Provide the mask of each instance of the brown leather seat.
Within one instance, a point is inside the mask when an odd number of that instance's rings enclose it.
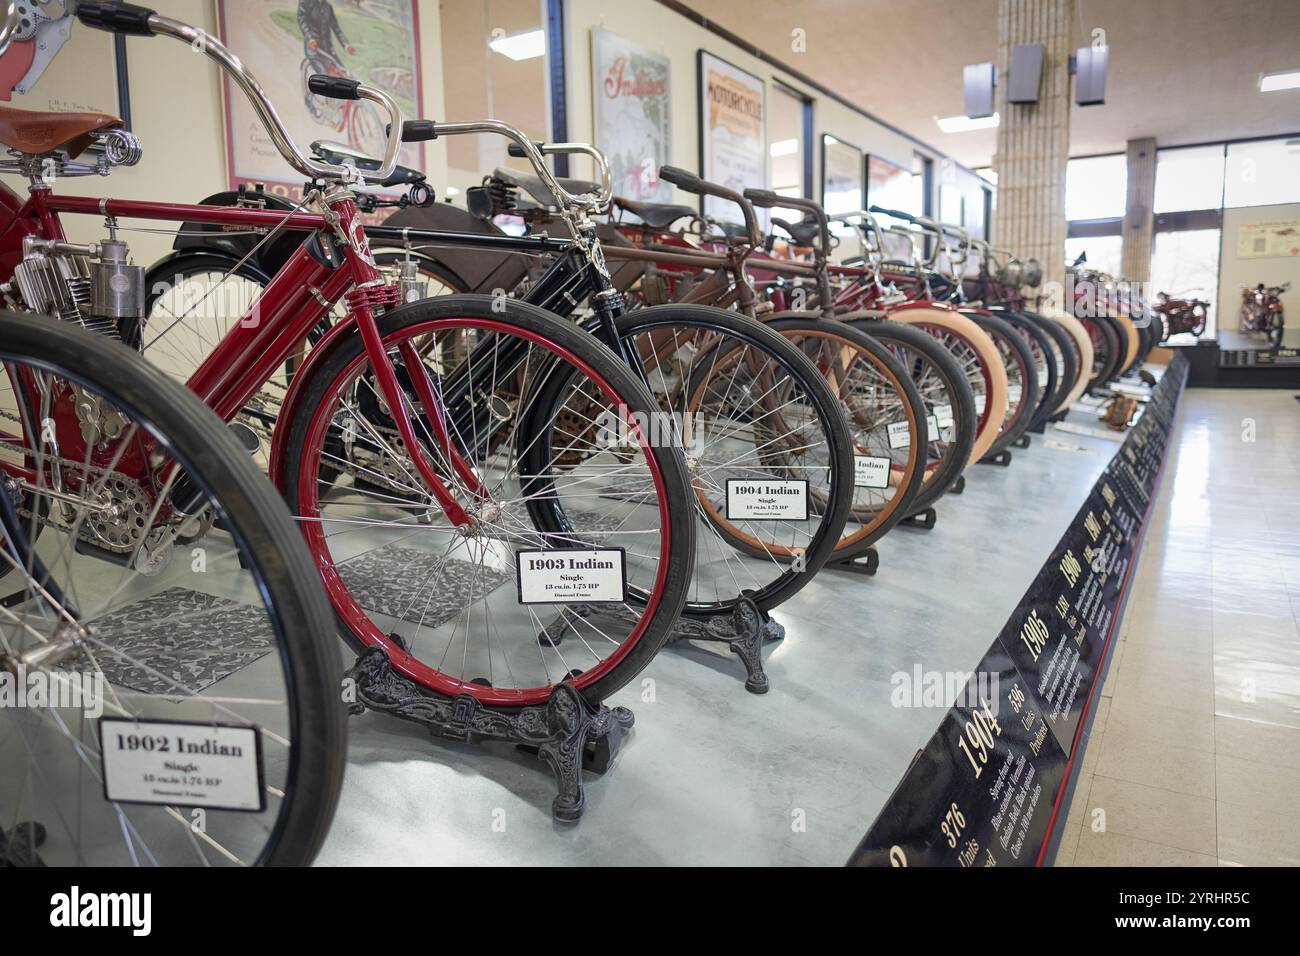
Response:
[[[25,110],[9,107],[0,107],[0,145],[28,154],[42,154],[61,149],[74,158],[84,151],[92,141],[91,134],[100,130],[122,127],[122,120],[108,114],[73,112],[53,112]]]
[[[630,199],[623,197],[615,197],[614,202],[621,208],[637,216],[651,229],[660,230],[666,229],[675,222],[685,217],[693,217],[699,215],[698,211],[694,206],[658,203]]]

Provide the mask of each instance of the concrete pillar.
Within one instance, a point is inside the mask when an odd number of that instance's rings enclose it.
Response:
[[[1126,147],[1127,181],[1127,195],[1122,236],[1122,276],[1128,281],[1149,282],[1153,240],[1153,212],[1156,166],[1156,144],[1153,138],[1128,140]]]
[[[999,48],[996,63],[1004,71],[1010,62],[1011,48],[1019,44],[1035,42],[1044,44],[1043,75],[1036,104],[1007,104],[1005,79],[998,82],[997,95],[1000,122],[993,165],[998,175],[997,209],[993,234],[995,244],[1024,258],[1035,257],[1043,266],[1045,283],[1064,282],[1064,246],[1066,237],[1065,178],[1069,152],[1071,88],[1068,66],[1075,26],[1075,0],[999,0]]]

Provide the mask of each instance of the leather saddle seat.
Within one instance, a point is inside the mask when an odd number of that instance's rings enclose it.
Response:
[[[0,145],[24,154],[39,155],[55,151],[65,152],[69,158],[77,158],[92,142],[94,132],[123,127],[119,118],[107,114],[84,112],[59,112],[24,110],[11,107],[0,107]]]
[[[792,223],[782,223],[796,244],[803,247],[818,247],[821,242],[820,223],[815,219],[807,219]]]
[[[526,192],[541,207],[554,207],[557,201],[540,177],[530,175],[505,167],[498,167],[492,172],[492,177]],[[592,194],[599,193],[601,187],[593,182],[557,177],[556,182],[564,189],[573,195]]]
[[[652,229],[659,230],[666,229],[681,218],[698,216],[698,211],[692,206],[677,204],[667,204],[634,200],[622,197],[615,197],[614,203],[620,208],[639,217],[645,225]]]

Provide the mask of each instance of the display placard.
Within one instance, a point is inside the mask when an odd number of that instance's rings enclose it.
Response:
[[[726,484],[726,516],[728,520],[806,521],[808,517],[808,481],[801,479],[783,480],[761,478],[757,479],[727,479]]]
[[[892,460],[886,457],[855,455],[855,487],[882,489],[888,488]]]
[[[900,782],[849,861],[856,865],[1034,865],[1042,860],[1072,772],[1076,772],[1085,721],[1124,600],[1129,574],[1163,461],[1188,364],[1181,353],[1174,358],[1138,419],[968,683],[967,688]]]
[[[910,447],[911,441],[911,425],[908,421],[892,422],[886,426],[888,443],[891,449],[898,449]]]
[[[519,604],[614,603],[622,603],[626,597],[625,550],[620,548],[582,549],[521,549],[516,555],[517,585]]]
[[[99,730],[104,797],[113,802],[256,812],[266,809],[260,730],[253,726],[158,720],[149,721],[106,717],[100,720]]]

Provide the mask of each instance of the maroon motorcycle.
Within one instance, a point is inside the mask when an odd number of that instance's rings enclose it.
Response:
[[[1253,289],[1248,287],[1242,290],[1242,304],[1239,314],[1239,323],[1241,331],[1251,333],[1263,333],[1274,347],[1280,345],[1284,328],[1284,316],[1281,294],[1289,289],[1290,282],[1277,286],[1265,286],[1262,282]]]
[[[1209,302],[1193,298],[1174,298],[1161,291],[1152,309],[1161,321],[1163,328],[1162,342],[1177,334],[1188,333],[1198,337],[1205,331]]]

